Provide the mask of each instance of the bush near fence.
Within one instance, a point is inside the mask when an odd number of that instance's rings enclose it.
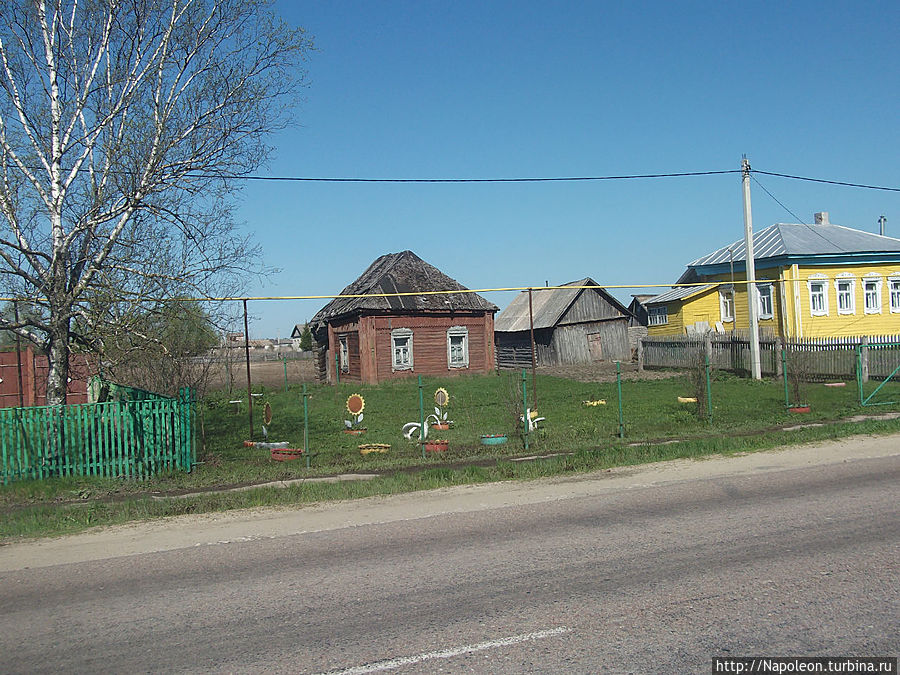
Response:
[[[857,347],[861,348],[868,367],[868,379],[883,379],[890,376],[900,363],[900,335],[824,338],[807,338],[783,341],[772,337],[760,337],[760,364],[763,375],[779,376],[783,373],[782,349],[789,364],[792,354],[815,355],[812,359],[804,358],[804,367],[811,379],[855,379],[857,372]],[[726,333],[701,336],[648,337],[641,340],[639,351],[639,368],[690,368],[696,363],[697,355],[705,349],[710,357],[710,365],[717,370],[744,373],[750,371],[750,344],[748,336],[738,333]]]

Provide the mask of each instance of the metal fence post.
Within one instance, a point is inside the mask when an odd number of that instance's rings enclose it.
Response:
[[[624,438],[624,431],[623,408],[622,399],[620,362],[616,361],[616,368],[617,388],[618,396],[618,434],[619,438]]]
[[[424,398],[422,376],[418,375],[419,410],[420,414],[420,441],[422,458],[425,459],[426,455],[425,449],[426,437],[425,419],[424,410]]]
[[[708,353],[705,357],[705,366],[706,388],[707,409],[708,417],[708,423],[712,424],[712,409],[713,409],[711,397],[710,363],[711,362]]]
[[[307,387],[306,383],[303,383],[302,388],[303,407],[304,415],[304,441],[303,450],[306,456],[306,468],[310,469],[310,452],[308,438],[309,438],[308,431],[308,399],[309,395],[307,391]]]
[[[524,449],[529,450],[529,414],[527,400],[527,377],[526,370],[522,369],[522,383],[523,405],[524,442]]]
[[[790,407],[789,395],[788,378],[787,355],[786,349],[782,348],[781,353],[781,361],[782,365],[781,367],[784,385],[785,403],[785,408]]]

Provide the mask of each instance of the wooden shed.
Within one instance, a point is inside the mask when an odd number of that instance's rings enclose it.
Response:
[[[493,335],[494,314],[499,309],[408,250],[398,253],[386,254],[374,261],[364,273],[314,316],[310,323],[317,350],[318,378],[333,383],[336,379],[372,383],[412,375],[447,375],[493,371],[495,362]]]
[[[622,304],[589,277],[554,288],[536,288],[532,290],[531,309],[529,313],[529,292],[523,291],[496,317],[495,338],[499,367],[527,367],[531,365],[531,324],[533,319],[536,361],[538,365],[576,364],[597,361],[631,360],[631,351],[628,338],[628,323],[631,315]]]

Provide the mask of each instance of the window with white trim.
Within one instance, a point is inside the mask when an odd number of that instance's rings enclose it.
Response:
[[[448,368],[467,368],[469,364],[468,327],[456,326],[447,330],[447,344]]]
[[[341,372],[345,373],[349,373],[349,359],[348,336],[339,336],[339,344],[340,366]]]
[[[890,309],[891,313],[900,313],[900,276],[889,278],[888,282],[890,301]]]
[[[727,287],[719,291],[720,301],[720,309],[721,321],[726,322],[732,322],[735,316],[734,293],[733,287]]]
[[[866,276],[863,280],[864,304],[864,314],[880,314],[882,311],[882,303],[881,294],[882,280],[880,276],[872,274]]]
[[[391,331],[392,365],[392,370],[413,370],[413,330],[406,328],[398,328]]]
[[[667,305],[663,305],[661,306],[653,306],[648,308],[648,324],[652,326],[659,325],[666,325],[668,321]]]
[[[757,288],[759,315],[759,319],[769,319],[773,318],[773,286],[770,284],[758,284]]]
[[[829,312],[828,304],[827,279],[824,275],[813,275],[807,281],[809,293],[810,307],[810,312],[812,316],[826,316]]]
[[[846,315],[855,314],[855,278],[849,273],[841,273],[835,281],[835,285],[838,314],[842,314]]]

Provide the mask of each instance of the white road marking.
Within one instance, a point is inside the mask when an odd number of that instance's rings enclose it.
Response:
[[[414,656],[391,659],[345,669],[331,671],[321,675],[359,675],[395,669],[403,666],[416,664],[432,659],[451,658],[457,656],[549,637],[569,633],[572,629],[565,627],[558,627],[553,629],[518,635],[440,651],[426,653]]]

